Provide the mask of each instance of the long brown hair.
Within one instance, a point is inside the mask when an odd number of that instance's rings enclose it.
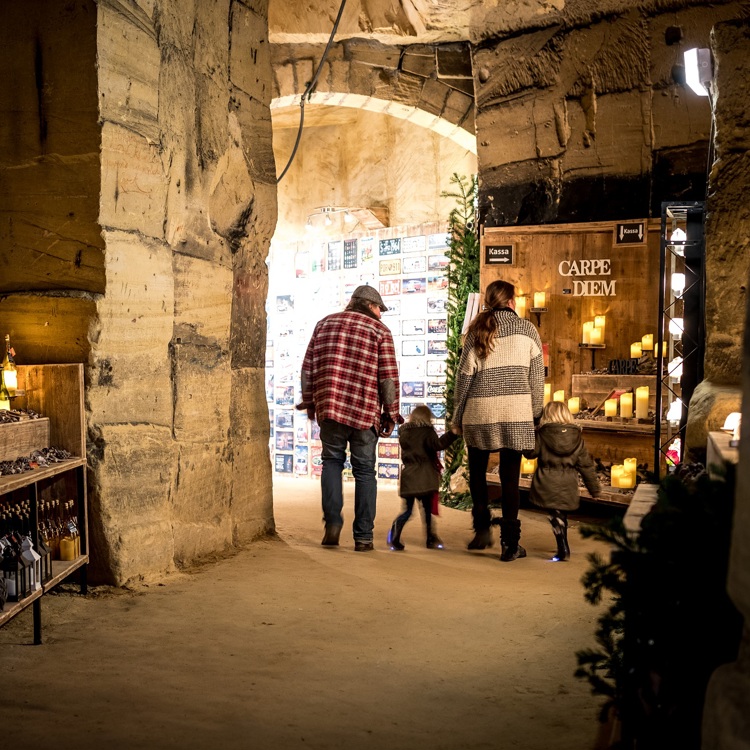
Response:
[[[492,341],[497,329],[497,323],[495,319],[495,311],[506,308],[515,295],[515,289],[514,285],[502,280],[496,280],[487,287],[484,296],[484,309],[478,313],[471,323],[468,332],[474,336],[474,349],[479,359],[485,359],[492,350]]]

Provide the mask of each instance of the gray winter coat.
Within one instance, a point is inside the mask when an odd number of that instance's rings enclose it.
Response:
[[[473,332],[467,335],[457,371],[454,401],[453,424],[462,428],[466,446],[490,451],[508,448],[519,451],[530,450],[534,447],[534,419],[541,415],[544,395],[544,368],[542,346],[538,332],[529,320],[519,318],[511,308],[505,308],[494,312],[497,328],[493,349],[484,360],[475,354]]]
[[[398,494],[402,497],[413,497],[417,495],[438,491],[440,477],[436,464],[438,452],[442,451],[454,442],[459,437],[450,431],[439,438],[434,428],[429,422],[407,422],[399,427],[399,441],[401,448],[402,467]]]
[[[574,510],[578,508],[580,498],[577,474],[580,473],[590,494],[595,497],[600,494],[601,489],[597,476],[594,462],[589,455],[582,437],[580,427],[574,424],[547,423],[538,429],[536,437],[535,450],[523,453],[529,458],[538,458],[537,469],[533,476],[530,494],[530,499],[534,504],[544,508],[562,510]]]

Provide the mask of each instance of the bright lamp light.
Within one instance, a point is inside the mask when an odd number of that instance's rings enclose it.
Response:
[[[711,61],[711,54],[709,49],[703,48],[694,48],[685,51],[684,56],[686,80],[687,85],[699,96],[709,96],[706,84],[710,82],[712,78]]]

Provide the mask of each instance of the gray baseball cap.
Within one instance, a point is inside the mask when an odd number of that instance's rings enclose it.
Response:
[[[359,299],[379,305],[380,310],[384,312],[388,310],[387,306],[384,303],[381,296],[377,290],[367,285],[362,285],[357,287],[352,294],[352,299]]]

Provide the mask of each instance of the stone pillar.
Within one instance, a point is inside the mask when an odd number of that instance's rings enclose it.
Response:
[[[116,583],[160,574],[273,529],[267,410],[263,385],[265,330],[266,257],[276,217],[275,170],[271,145],[270,82],[266,0],[219,0],[209,3],[175,0],[136,2],[101,0],[98,5],[99,98],[102,127],[100,220],[105,241],[106,290],[97,301],[97,319],[91,330],[90,381],[87,396],[91,451],[90,491],[95,576]]]
[[[738,380],[742,365],[743,434],[741,439],[728,582],[730,596],[744,618],[745,627],[738,660],[717,669],[710,682],[705,703],[702,747],[706,750],[739,750],[747,747],[750,735],[750,308],[747,304],[748,263],[750,227],[750,210],[747,205],[747,195],[750,188],[750,159],[748,155],[747,82],[750,78],[750,23],[746,20],[716,25],[713,36],[717,98],[716,105],[717,157],[711,177],[708,235],[712,250],[709,276],[710,290],[707,294],[707,343],[706,376],[715,380],[723,376],[722,359]],[[744,326],[744,338],[731,340]]]

